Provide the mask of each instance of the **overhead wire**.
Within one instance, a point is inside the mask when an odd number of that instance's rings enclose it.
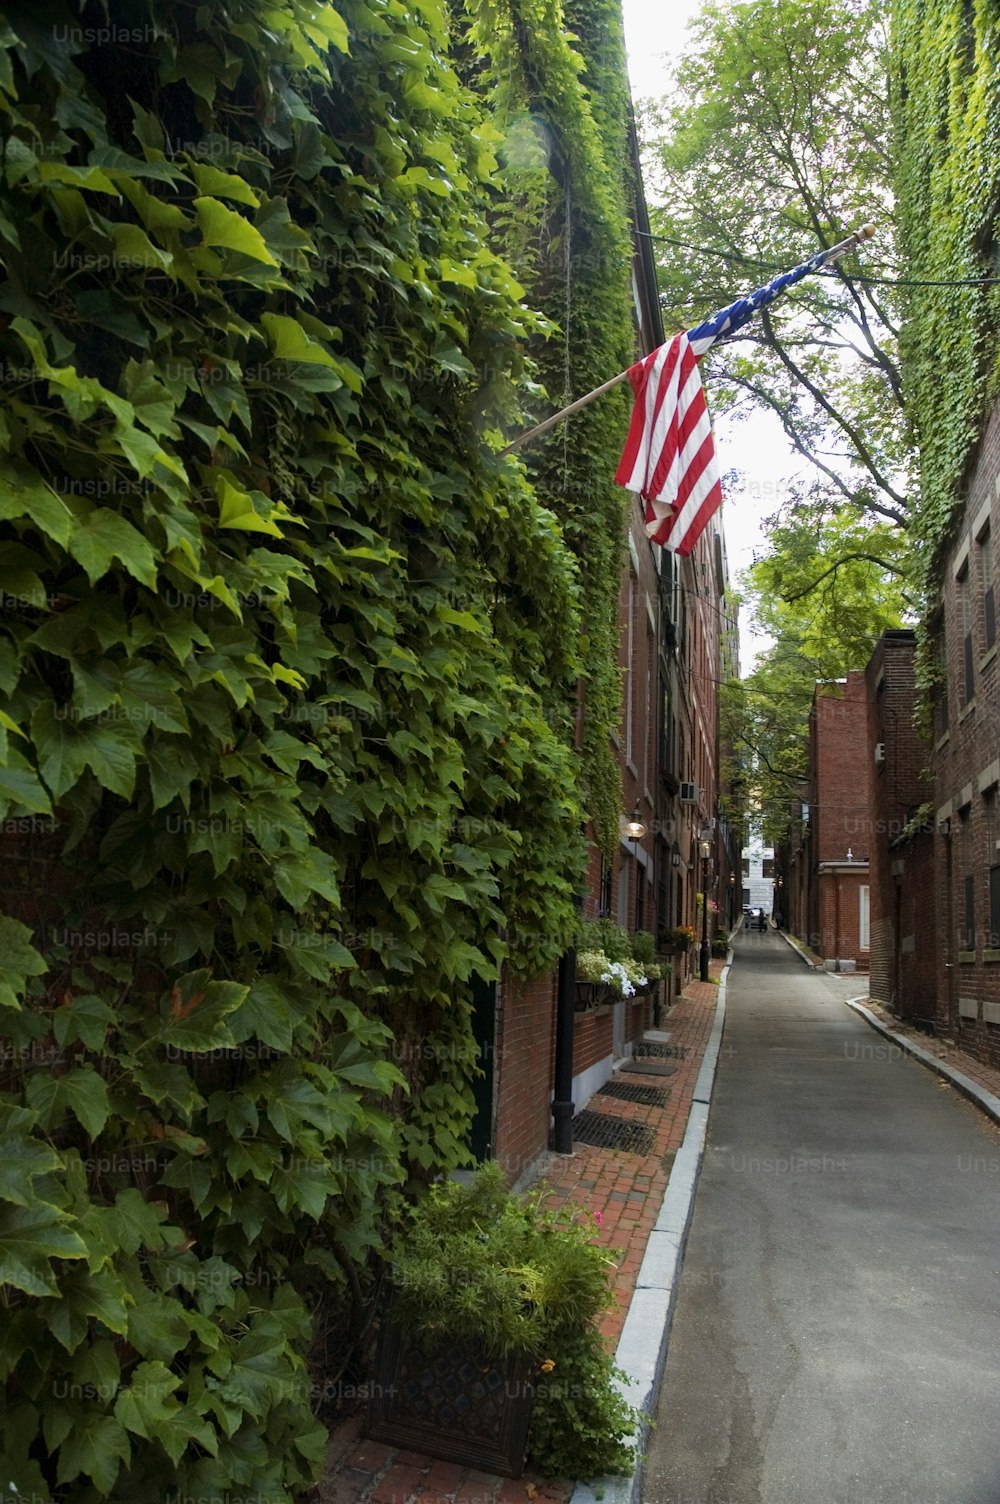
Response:
[[[634,233],[650,240],[669,244],[704,255],[710,255],[734,263],[777,272],[788,270],[785,265],[713,247],[695,245],[677,238],[636,229]],[[1000,276],[976,278],[952,279],[911,279],[865,276],[860,274],[851,276],[850,280],[859,284],[910,287],[950,287],[1000,285]],[[835,272],[834,264],[821,270]]]

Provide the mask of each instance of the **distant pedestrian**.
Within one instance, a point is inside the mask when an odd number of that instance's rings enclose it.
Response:
[[[776,926],[778,930],[782,930],[784,922],[782,911],[779,909],[776,913]]]
[[[766,924],[766,918],[763,908],[760,909],[758,919],[758,929],[761,933],[765,930]]]

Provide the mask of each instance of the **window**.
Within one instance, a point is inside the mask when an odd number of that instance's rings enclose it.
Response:
[[[745,878],[750,876],[750,861],[749,857],[744,857],[742,860],[742,874]]]
[[[968,568],[966,566],[958,582],[959,596],[959,623],[962,642],[963,670],[961,681],[963,707],[973,698],[974,692],[973,644],[972,627],[972,611]]]
[[[991,530],[988,525],[980,540],[980,566],[983,595],[985,650],[992,648],[996,642],[996,622],[993,574],[993,555]]]
[[[774,874],[774,862],[773,858],[764,858],[762,861],[762,878],[773,878]]]
[[[968,951],[975,948],[975,890],[974,877],[970,869],[972,865],[972,835],[971,806],[967,806],[959,811],[961,823],[961,861],[966,874],[962,886],[962,896],[963,910],[959,941],[960,949]]]
[[[974,876],[970,874],[964,878],[964,926],[963,949],[972,951],[975,947],[975,921],[974,898]]]
[[[645,911],[646,877],[645,869],[641,864],[637,864],[636,900],[635,929],[642,931],[645,927]]]
[[[995,784],[984,792],[987,841],[987,857],[989,876],[990,931],[987,942],[990,948],[1000,948],[1000,852],[997,848],[997,824],[998,790]]]
[[[625,928],[628,924],[628,899],[629,893],[628,862],[623,860],[620,866],[618,882],[617,909],[617,923]]]
[[[599,914],[603,917],[610,917],[612,908],[612,887],[613,869],[612,864],[607,858],[602,856],[599,895]]]
[[[868,885],[859,887],[859,948],[863,950],[869,949],[870,939],[870,889]]]

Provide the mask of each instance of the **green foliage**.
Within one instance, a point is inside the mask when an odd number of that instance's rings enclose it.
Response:
[[[934,283],[999,275],[997,220],[1000,197],[1000,15],[989,1],[943,0],[931,7],[917,0],[897,0],[892,9],[892,111],[897,145],[895,187],[908,278]],[[920,286],[908,292],[902,345],[907,403],[920,453],[920,502],[917,526],[928,565],[962,502],[962,488],[989,402],[1000,389],[1000,287]]]
[[[449,1336],[476,1339],[491,1356],[527,1355],[539,1361],[529,1441],[529,1459],[548,1476],[589,1477],[630,1471],[634,1455],[629,1439],[638,1417],[614,1385],[618,1374],[601,1338],[598,1321],[613,1299],[608,1277],[614,1258],[592,1242],[592,1230],[569,1209],[544,1210],[540,1191],[519,1198],[509,1195],[501,1167],[490,1162],[464,1186],[451,1181],[434,1186],[413,1214],[393,1257],[394,1311],[408,1331],[430,1343]]]
[[[578,927],[576,943],[579,950],[593,950],[603,952],[609,959],[617,961],[630,958],[634,955],[633,937],[625,927],[617,924],[608,917],[581,920]]]
[[[0,633],[0,813],[12,876],[0,929],[5,958],[0,1057],[0,1248],[3,1484],[25,1496],[116,1502],[162,1495],[292,1498],[317,1477],[325,1448],[306,1369],[314,1312],[356,1290],[405,1180],[464,1164],[472,1105],[471,984],[505,961],[531,972],[550,966],[572,934],[583,853],[570,710],[578,667],[580,575],[549,510],[483,440],[517,404],[525,340],[538,326],[507,266],[486,245],[495,134],[450,66],[440,7],[239,0],[223,9],[110,4],[110,40],[57,0],[41,19],[30,4],[6,6],[0,41],[2,312],[0,316],[0,545],[7,605]],[[608,562],[611,528],[595,528]]]
[[[797,808],[807,767],[810,710],[816,681],[842,679],[850,668],[863,670],[883,630],[898,628],[911,613],[917,587],[913,579],[913,551],[908,534],[888,523],[867,523],[856,509],[844,507],[832,513],[800,501],[771,521],[771,550],[748,570],[745,577],[755,628],[775,640],[743,680],[724,685],[719,693],[723,741],[732,747],[742,774],[738,808],[732,812],[762,825],[767,841],[782,838]]]
[[[630,238],[627,213],[632,193],[627,145],[628,90],[621,16],[618,0],[587,0],[562,6],[559,0],[466,0],[471,22],[465,41],[474,59],[467,76],[489,102],[500,138],[494,229],[532,301],[546,316],[547,343],[537,339],[532,351],[541,388],[528,416],[534,422],[589,391],[635,359],[630,290]],[[585,634],[580,643],[584,701],[582,775],[583,802],[597,843],[607,855],[617,845],[622,784],[610,739],[621,723],[617,614],[626,496],[612,481],[628,419],[628,395],[620,388],[522,451],[524,462],[537,493],[556,514],[580,564]]]
[[[896,352],[901,298],[895,288],[858,281],[855,272],[890,278],[898,271],[891,203],[892,149],[886,85],[885,7],[876,0],[708,0],[696,18],[670,94],[644,110],[643,130],[661,203],[652,214],[652,231],[670,239],[657,245],[667,322],[683,329],[843,236],[871,219],[878,233],[860,258],[844,257],[833,274],[808,277],[705,358],[711,403],[716,416],[766,410],[777,417],[792,447],[809,462],[810,490],[829,507],[848,503],[863,514],[907,525],[912,458]]]
[[[652,964],[655,962],[656,948],[654,936],[650,931],[635,931],[631,938],[631,953],[636,962]]]

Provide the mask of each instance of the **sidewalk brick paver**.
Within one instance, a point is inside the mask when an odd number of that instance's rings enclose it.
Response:
[[[548,1206],[574,1206],[593,1217],[595,1241],[620,1251],[613,1281],[615,1304],[601,1325],[602,1334],[613,1349],[620,1337],[648,1239],[657,1218],[676,1150],[684,1138],[694,1090],[713,1023],[719,994],[717,985],[694,980],[688,984],[664,1021],[672,1046],[681,1046],[675,1073],[669,1077],[670,1094],[666,1106],[651,1106],[610,1097],[594,1096],[586,1107],[648,1126],[656,1135],[650,1154],[642,1155],[577,1143],[572,1155],[551,1161],[540,1184]],[[567,1480],[547,1480],[529,1470],[519,1479],[506,1479],[362,1439],[360,1418],[354,1415],[334,1428],[325,1479],[319,1490],[319,1504],[545,1504],[566,1504],[575,1486]],[[711,977],[717,982],[725,962],[713,959]]]

